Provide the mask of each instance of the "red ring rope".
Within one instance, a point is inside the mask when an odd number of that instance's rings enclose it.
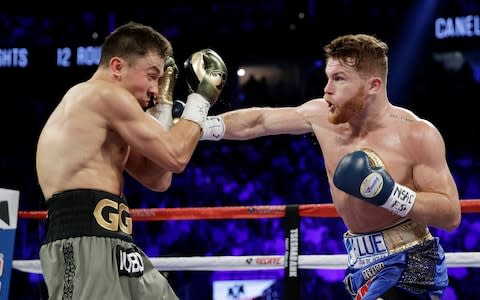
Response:
[[[175,208],[159,208],[137,209],[130,209],[130,213],[134,221],[152,221],[175,220],[195,220],[218,219],[247,219],[270,218],[280,218],[285,216],[285,205],[259,205],[257,206],[240,206],[218,207],[197,207]],[[333,204],[304,204],[299,206],[299,213],[301,217],[317,217],[330,218],[339,217]],[[460,201],[462,213],[480,213],[480,199],[467,199]],[[47,211],[18,211],[19,218],[30,219],[45,219],[47,215]]]

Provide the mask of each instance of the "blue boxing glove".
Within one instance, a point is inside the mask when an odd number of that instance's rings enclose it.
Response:
[[[368,202],[374,205],[382,207],[402,217],[406,216],[413,206],[416,198],[416,193],[408,187],[396,183],[387,171],[381,158],[373,151],[369,149],[363,149],[348,154],[341,159],[336,168],[333,179],[335,186],[341,190],[355,197]]]
[[[185,106],[185,102],[184,102],[180,100],[175,100],[173,101],[172,116],[173,120],[173,124],[176,124],[179,120],[183,113]]]

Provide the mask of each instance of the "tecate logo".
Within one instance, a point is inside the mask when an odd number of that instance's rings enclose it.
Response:
[[[281,265],[281,257],[259,257],[255,259],[256,264],[261,265]]]

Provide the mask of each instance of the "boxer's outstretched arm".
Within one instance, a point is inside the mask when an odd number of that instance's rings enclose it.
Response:
[[[321,107],[320,100],[312,100],[296,107],[282,107],[278,108],[266,107],[256,107],[240,109],[224,113],[220,115],[208,117],[206,123],[203,127],[203,131],[202,140],[218,140],[222,139],[239,140],[246,140],[268,135],[291,134],[302,134],[312,132],[312,127],[309,120]]]
[[[311,128],[304,120],[295,108],[254,108],[242,109],[225,113],[221,115],[225,123],[225,133],[224,138],[229,139],[244,140],[269,135],[275,135],[284,133],[289,134],[293,134],[299,131],[299,129],[307,130]]]

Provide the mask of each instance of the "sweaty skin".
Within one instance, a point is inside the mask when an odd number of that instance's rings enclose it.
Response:
[[[100,67],[88,81],[76,85],[67,92],[46,123],[40,135],[37,147],[37,176],[45,198],[48,199],[55,193],[70,189],[83,188],[98,189],[119,195],[122,191],[124,181],[123,174],[125,170],[145,186],[156,191],[164,191],[170,186],[172,174],[182,172],[191,156],[199,140],[200,126],[183,118],[168,132],[153,118],[142,110],[148,105],[150,97],[158,95],[158,80],[163,73],[164,59],[152,53],[144,57],[138,58],[132,65],[117,57],[112,58],[108,67]]]
[[[371,148],[381,157],[388,171],[395,181],[416,191],[417,199],[412,209],[406,217],[418,222],[449,230],[456,228],[460,221],[460,206],[457,189],[446,161],[444,141],[437,129],[429,122],[418,117],[410,111],[393,105],[388,101],[383,81],[378,78],[364,78],[351,67],[331,58],[327,60],[326,72],[328,80],[324,90],[324,98],[315,99],[296,107],[270,108],[246,108],[222,114],[226,130],[224,139],[245,140],[261,136],[283,134],[302,134],[313,132],[318,140],[323,156],[330,185],[332,199],[339,214],[348,228],[353,233],[365,233],[383,229],[401,221],[401,217],[381,208],[355,198],[336,188],[332,180],[335,169],[341,158],[350,152],[364,148]]]

